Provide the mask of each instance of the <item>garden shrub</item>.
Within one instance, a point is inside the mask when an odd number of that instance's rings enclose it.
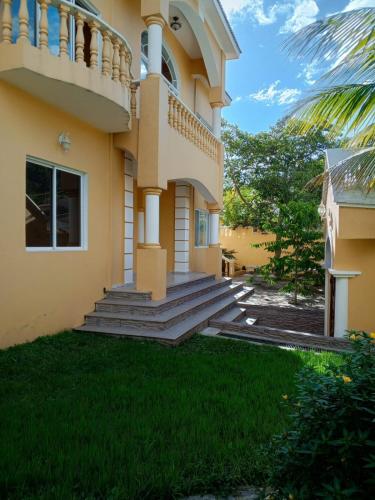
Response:
[[[338,499],[348,498],[363,499],[375,498],[375,333],[370,334],[350,332],[349,337],[355,351],[345,355],[342,363],[338,366],[330,365],[324,373],[319,373],[310,368],[305,368],[298,374],[296,395],[291,398],[283,396],[286,404],[291,405],[290,428],[282,435],[275,437],[271,446],[269,458],[270,467],[269,482],[273,498],[302,500],[315,498]]]

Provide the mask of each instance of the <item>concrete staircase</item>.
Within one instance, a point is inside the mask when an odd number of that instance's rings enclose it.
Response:
[[[170,285],[167,290],[167,298],[157,301],[151,301],[151,293],[142,293],[124,288],[113,288],[106,293],[106,297],[95,304],[95,311],[86,315],[84,325],[76,330],[82,332],[88,332],[128,338],[150,339],[172,345],[177,345],[194,333],[199,332],[208,326],[210,320],[219,319],[228,322],[239,321],[244,315],[244,311],[237,306],[238,301],[245,301],[253,292],[252,288],[244,287],[240,284],[233,284],[232,280],[224,279],[216,280],[214,275],[201,275],[185,282],[178,282]]]

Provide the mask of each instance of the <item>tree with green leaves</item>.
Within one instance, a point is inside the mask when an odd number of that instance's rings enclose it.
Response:
[[[310,203],[299,201],[292,201],[287,204],[280,206],[280,223],[265,225],[266,229],[275,233],[276,241],[253,245],[257,247],[262,247],[273,254],[269,263],[261,268],[261,272],[268,281],[273,282],[275,274],[278,279],[286,279],[287,283],[282,290],[293,293],[293,303],[297,304],[299,295],[310,295],[315,291],[317,286],[321,286],[324,281],[324,271],[321,266],[324,256],[324,245],[322,241],[321,223],[314,203]]]
[[[326,133],[319,130],[311,130],[305,134],[293,134],[284,122],[279,122],[268,132],[262,132],[254,135],[241,130],[236,126],[225,122],[223,129],[223,139],[225,146],[225,198],[223,220],[225,224],[235,228],[240,225],[245,226],[252,226],[263,231],[270,227],[275,228],[282,223],[283,211],[279,208],[293,201],[304,201],[319,204],[320,200],[320,192],[309,192],[304,189],[307,182],[324,171],[324,152],[326,148],[332,147],[335,143],[327,137]],[[276,256],[280,257],[280,251],[275,246]],[[279,239],[278,233],[273,231]]]
[[[311,93],[297,104],[291,114],[292,120],[298,119],[297,132],[308,133],[318,127],[322,130],[330,129],[332,133],[342,134],[348,148],[366,148],[338,165],[330,173],[331,181],[339,186],[351,179],[351,185],[367,190],[374,187],[375,171],[375,7],[361,9],[338,13],[304,27],[287,41],[286,47],[289,52],[299,57],[307,57],[312,62],[325,64],[331,61],[331,67],[317,83]],[[323,181],[326,176],[321,176],[318,180]]]

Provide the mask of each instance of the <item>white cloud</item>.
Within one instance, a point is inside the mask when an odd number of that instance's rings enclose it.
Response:
[[[294,5],[292,9],[291,15],[286,21],[284,25],[280,28],[280,33],[292,33],[296,32],[305,26],[312,23],[316,21],[317,16],[319,12],[319,8],[315,0],[295,0]]]
[[[267,25],[275,23],[277,21],[277,17],[279,13],[285,10],[285,5],[281,5],[276,3],[266,9],[264,4],[264,0],[221,0],[223,6],[228,16],[232,19],[236,17],[242,18],[245,17],[249,17],[256,21],[259,25]]]
[[[264,102],[267,106],[276,105],[285,105],[290,104],[296,101],[301,94],[301,90],[294,88],[287,88],[281,89],[279,88],[280,80],[276,80],[267,88],[261,89],[256,92],[249,95],[248,98],[259,102]]]
[[[344,9],[344,13],[345,12],[356,9],[370,7],[375,7],[375,0],[351,0],[348,4]]]
[[[307,85],[314,85],[316,82],[318,78],[322,74],[323,70],[319,66],[318,62],[316,61],[312,61],[311,63],[303,64],[302,65],[302,71],[298,74],[297,78],[300,78],[304,80]]]

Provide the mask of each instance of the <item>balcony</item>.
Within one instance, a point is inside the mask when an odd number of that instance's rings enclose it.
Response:
[[[138,173],[138,183],[140,187],[156,186],[166,190],[168,181],[181,180],[186,180],[196,187],[209,203],[222,205],[222,183],[223,145],[203,122],[176,96],[176,92],[163,77],[154,75],[141,82],[140,95],[141,106],[140,115]]]
[[[2,0],[3,7],[0,11],[0,80],[7,82],[103,131],[112,133],[129,131],[131,127],[132,76],[131,72],[132,54],[126,39],[98,16],[65,0],[36,0],[35,5],[35,12],[29,12],[29,8],[32,3],[25,0],[14,2],[10,0]]]

